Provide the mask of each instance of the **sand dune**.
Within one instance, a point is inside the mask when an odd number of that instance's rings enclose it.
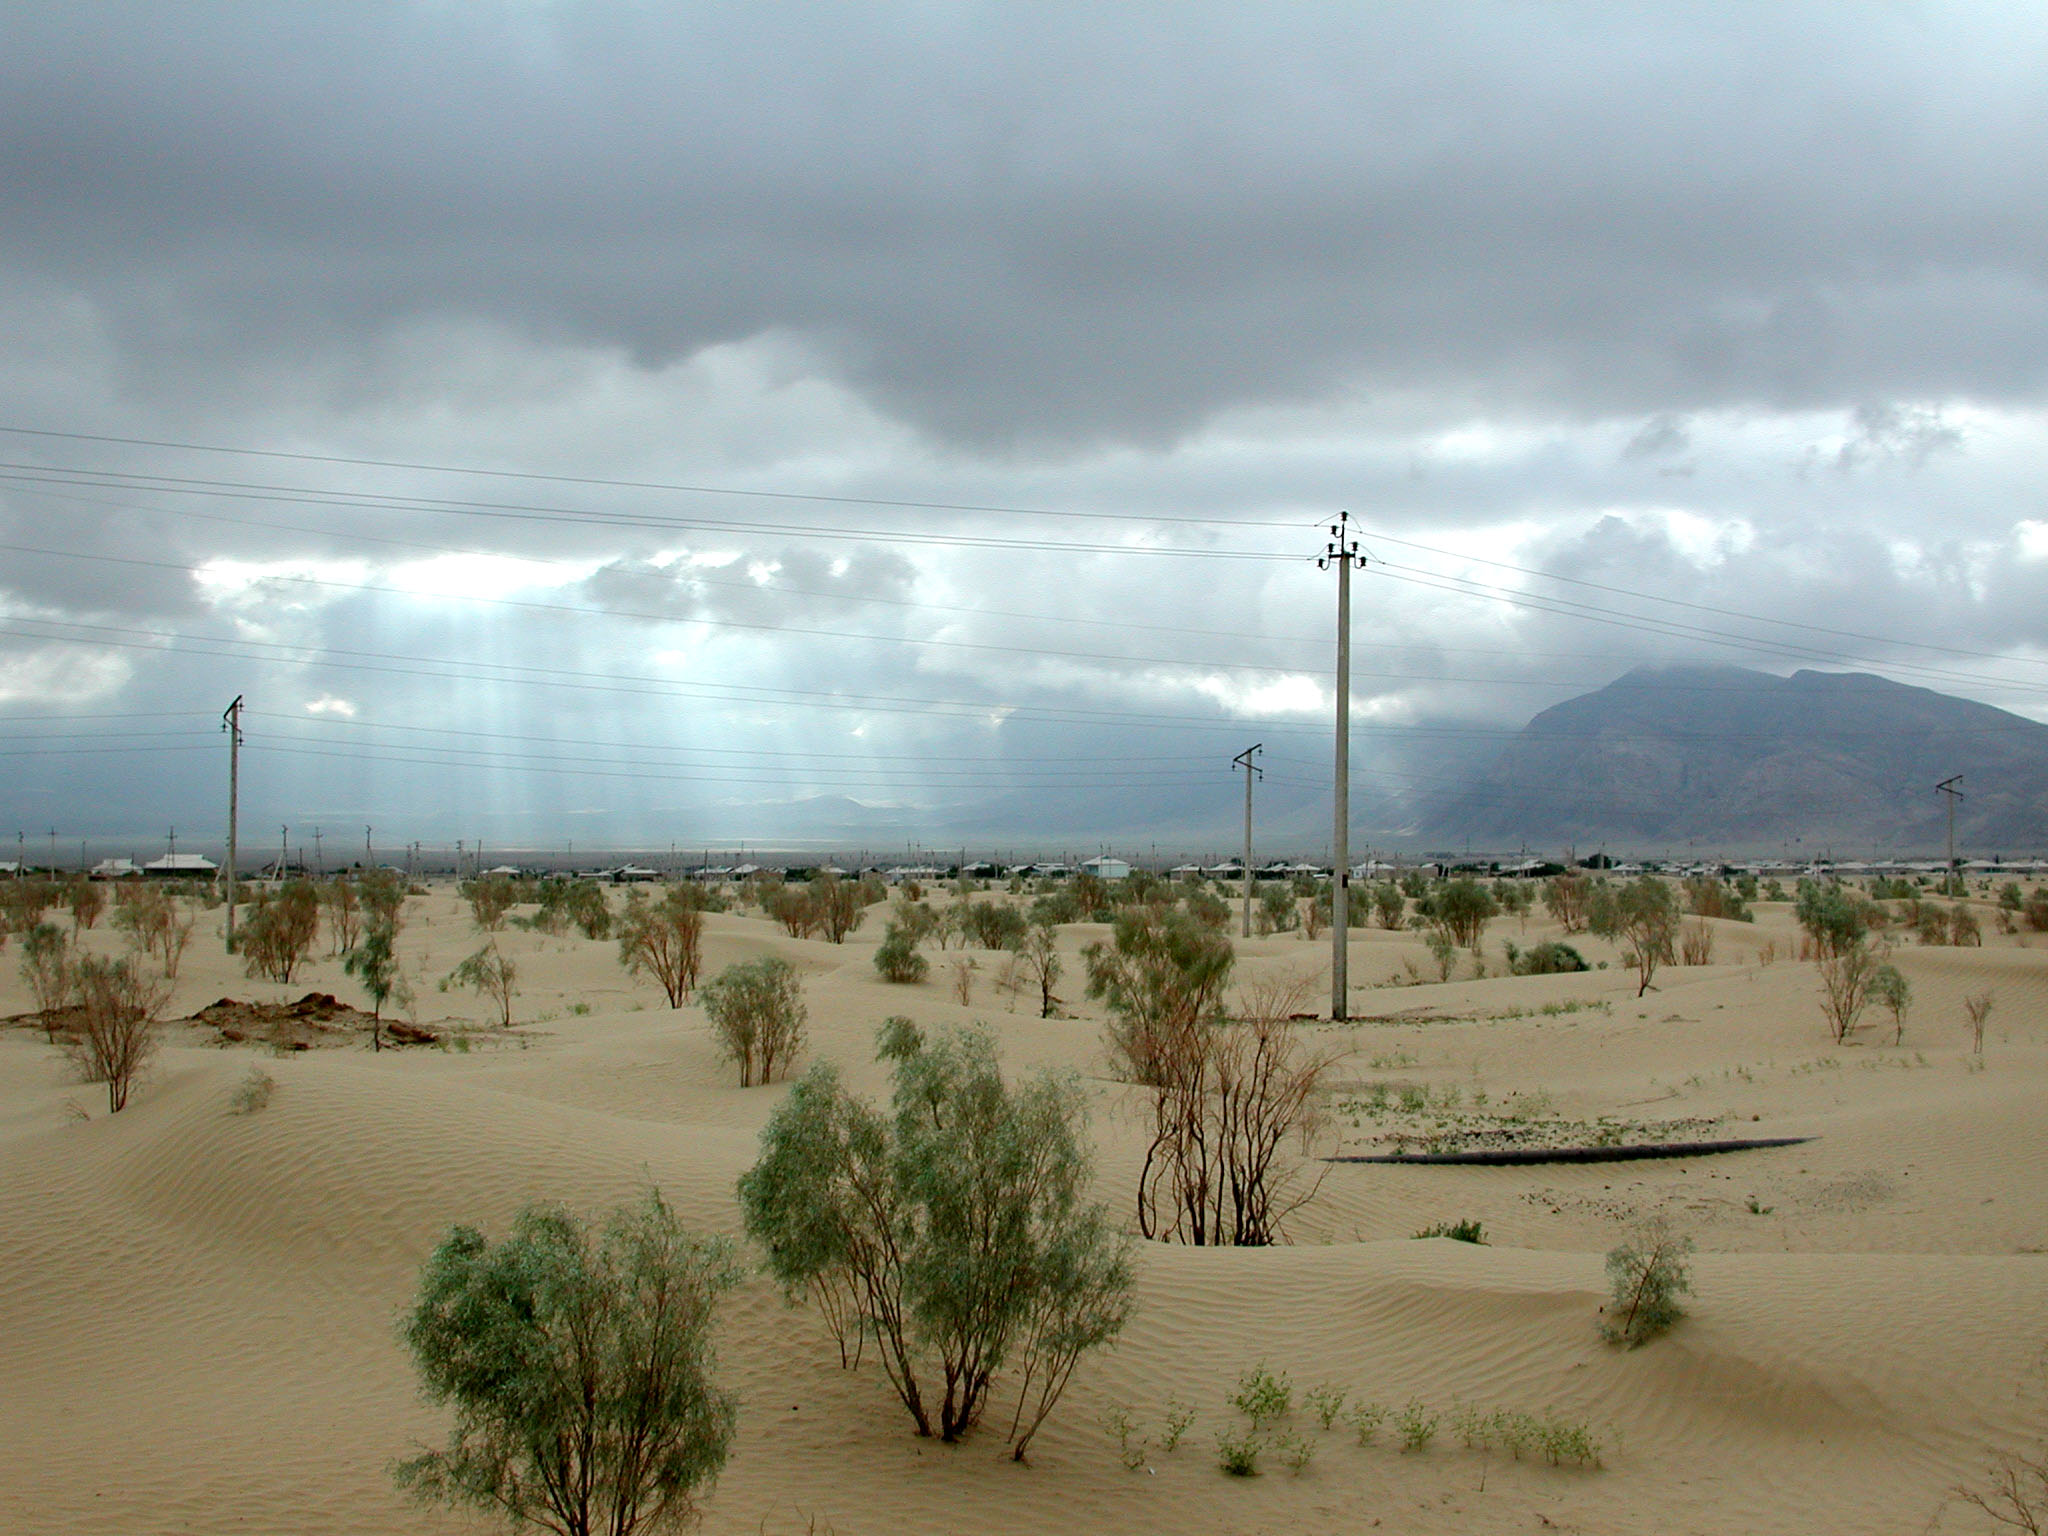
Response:
[[[2048,946],[1989,934],[1983,950],[1900,949],[1917,998],[1896,1048],[1888,1020],[1833,1048],[1781,908],[1754,926],[1720,924],[1722,965],[1665,970],[1646,999],[1598,940],[1583,945],[1609,968],[1572,977],[1470,979],[1360,988],[1354,1009],[1382,1020],[1315,1035],[1346,1051],[1339,1104],[1384,1082],[1472,1112],[1480,1100],[1566,1120],[1713,1121],[1731,1134],[1813,1135],[1805,1146],[1677,1162],[1519,1168],[1332,1167],[1278,1250],[1142,1249],[1137,1318],[1119,1348],[1083,1370],[1025,1468],[1007,1464],[993,1434],[953,1449],[915,1440],[875,1369],[843,1373],[820,1325],[756,1279],[733,1297],[722,1328],[724,1372],[744,1401],[739,1442],[705,1513],[707,1531],[1252,1531],[1343,1529],[1773,1532],[1919,1530],[1988,1453],[2048,1428]],[[392,1333],[423,1256],[451,1221],[500,1228],[523,1201],[546,1198],[595,1212],[652,1182],[699,1228],[735,1231],[734,1187],[780,1089],[743,1090],[712,1048],[700,1013],[621,973],[610,946],[515,932],[502,940],[523,968],[512,1036],[479,1033],[469,1051],[330,1049],[280,1056],[178,1036],[118,1117],[31,1030],[0,1031],[0,1391],[0,1527],[16,1532],[416,1532],[475,1527],[404,1503],[387,1464],[436,1430]],[[720,915],[709,924],[708,967],[775,952],[804,971],[815,1054],[838,1061],[861,1092],[882,1092],[871,1032],[885,1014],[994,1026],[1011,1067],[1072,1066],[1088,1076],[1103,1198],[1124,1213],[1143,1133],[1138,1104],[1101,1073],[1100,1020],[1076,978],[1085,929],[1067,930],[1062,1020],[996,988],[999,957],[977,954],[967,1006],[953,996],[949,950],[923,986],[889,987],[874,975],[872,927],[842,946],[790,939],[759,917]],[[1421,1453],[1322,1432],[1307,1471],[1233,1481],[1217,1472],[1212,1443],[1238,1372],[1264,1361],[1302,1387],[1331,1380],[1381,1402],[1553,1411],[1588,1421],[1609,1445],[1605,1471],[1558,1470],[1463,1448],[1448,1430]],[[1596,1339],[1603,1254],[1628,1210],[1670,1212],[1699,1238],[1693,1315],[1663,1341],[1623,1354]],[[404,940],[423,1020],[486,1017],[473,998],[432,987],[478,940],[452,895],[421,899]],[[178,987],[179,1012],[223,996],[360,995],[325,958],[290,988],[247,981],[202,934]],[[1156,1433],[1170,1396],[1200,1413],[1181,1447],[1128,1472],[1100,1419],[1119,1404]],[[1413,937],[1369,932],[1355,941],[1354,977],[1380,984],[1433,972]],[[1315,976],[1323,947],[1283,935],[1242,945],[1244,974]],[[1970,1054],[1960,999],[1989,988],[1997,997],[1982,1063]],[[1491,1246],[1410,1239],[1426,1223],[1482,1219]],[[253,1067],[277,1085],[261,1111],[231,1114],[231,1096]],[[1357,1150],[1385,1127],[1338,1111],[1332,1133]],[[1554,930],[1506,920],[1490,936],[1530,943]],[[8,964],[0,1014],[32,1006]]]

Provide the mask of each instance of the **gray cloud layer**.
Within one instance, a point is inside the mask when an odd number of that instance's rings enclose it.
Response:
[[[2048,21],[2036,7],[1487,5],[1144,8],[336,4],[10,7],[0,15],[0,424],[285,450],[344,462],[253,460],[0,435],[0,461],[92,469],[101,483],[61,488],[0,469],[0,541],[98,558],[0,554],[0,713],[212,710],[253,678],[304,730],[421,720],[522,738],[755,751],[754,773],[670,783],[402,765],[395,747],[299,794],[324,814],[466,814],[481,775],[530,827],[613,806],[621,841],[740,800],[836,791],[914,807],[897,826],[1000,814],[1013,829],[1225,825],[1204,773],[1240,724],[1302,741],[1273,798],[1314,836],[1330,583],[1305,563],[1337,506],[1362,513],[1375,555],[1358,638],[1365,818],[1397,829],[1421,793],[1537,709],[1648,657],[1868,666],[2040,715],[2048,644],[2048,517],[2037,483],[2048,430]],[[359,459],[544,471],[614,480],[1122,514],[1097,522],[427,473]],[[21,816],[64,799],[151,807],[117,760],[86,770],[55,756],[22,779]],[[528,578],[420,576],[446,550],[562,562]],[[699,691],[656,706],[585,679],[664,677]],[[1257,551],[1256,562],[1120,555],[1123,542]],[[1122,780],[1042,789],[1059,764],[1123,760]],[[224,559],[268,563],[251,591],[187,573]],[[151,782],[211,806],[210,766]],[[39,623],[50,617],[152,631],[125,639]],[[1540,603],[1450,596],[1467,579]],[[1603,584],[1575,589],[1477,559]],[[107,484],[108,470],[184,479]]]

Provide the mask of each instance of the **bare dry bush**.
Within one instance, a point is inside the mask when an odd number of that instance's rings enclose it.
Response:
[[[170,981],[147,974],[130,961],[85,956],[71,968],[73,1000],[77,1010],[65,1047],[86,1081],[107,1084],[109,1113],[117,1113],[125,1107],[134,1079],[155,1052],[158,1016],[170,996]]]
[[[1973,1054],[1982,1058],[1986,1024],[1995,1000],[1995,993],[1988,991],[1966,996],[1963,1003],[1972,1036]]]
[[[1552,877],[1545,883],[1543,901],[1552,917],[1560,923],[1567,934],[1583,931],[1587,923],[1587,908],[1590,884],[1585,875],[1562,873]]]
[[[1714,930],[1702,919],[1696,919],[1681,926],[1679,945],[1681,963],[1687,966],[1704,966],[1712,963],[1715,945]]]
[[[193,916],[181,914],[174,898],[160,888],[146,886],[135,889],[115,913],[115,925],[125,930],[134,949],[155,959],[168,979],[176,979],[182,956],[189,944],[194,925]]]
[[[1863,1012],[1871,1001],[1871,986],[1883,962],[1859,937],[1853,944],[1823,953],[1818,961],[1822,990],[1822,1007],[1834,1043],[1841,1045],[1856,1028]]]
[[[1185,1015],[1163,1024],[1154,1033],[1153,1135],[1141,1170],[1137,1199],[1138,1228],[1147,1238],[1201,1245],[1263,1246],[1281,1240],[1284,1218],[1315,1194],[1321,1178],[1303,1182],[1301,1160],[1288,1152],[1290,1143],[1305,1144],[1319,1126],[1318,1091],[1337,1055],[1305,1047],[1289,1016],[1301,1011],[1310,982],[1253,987],[1240,1001],[1236,1017],[1224,1020]]]

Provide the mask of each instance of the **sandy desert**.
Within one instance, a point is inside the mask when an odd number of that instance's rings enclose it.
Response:
[[[1788,906],[1761,902],[1754,923],[1716,922],[1714,964],[1663,968],[1644,998],[1609,942],[1574,936],[1597,971],[1504,977],[1499,946],[1558,936],[1547,918],[1496,918],[1484,940],[1494,976],[1436,984],[1417,934],[1359,929],[1351,942],[1354,1024],[1299,1026],[1341,1051],[1322,1151],[1371,1152],[1388,1128],[1363,1106],[1408,1104],[1416,1126],[1512,1116],[1573,1135],[1619,1123],[1625,1135],[1809,1136],[1804,1145],[1652,1162],[1483,1168],[1332,1163],[1278,1248],[1138,1247],[1137,1313],[1117,1346],[1087,1360],[1023,1466],[987,1431],[953,1447],[918,1438],[873,1364],[843,1372],[823,1325],[754,1272],[721,1313],[720,1372],[743,1401],[732,1457],[702,1506],[705,1532],[1882,1532],[1989,1528],[1950,1495],[2000,1451],[2039,1447],[2048,1407],[2048,937],[1998,932],[1986,901],[1981,948],[1899,946],[1893,957],[1915,994],[1901,1037],[1875,1012],[1847,1046],[1832,1045]],[[371,1051],[365,1038],[284,1055],[179,1025],[120,1114],[22,1020],[0,1031],[0,1527],[20,1533],[455,1532],[480,1521],[413,1505],[393,1488],[390,1464],[442,1431],[393,1332],[427,1253],[451,1222],[501,1232],[522,1203],[545,1198],[594,1214],[654,1184],[697,1229],[738,1233],[735,1186],[785,1085],[741,1090],[693,1002],[672,1011],[654,983],[622,972],[613,943],[508,930],[499,939],[520,967],[512,1030],[497,1031],[475,996],[434,986],[479,940],[466,903],[440,884],[409,902],[401,944],[420,1022],[443,1030],[441,1045]],[[877,913],[843,945],[792,938],[757,912],[709,916],[704,971],[772,952],[802,971],[813,1058],[837,1061],[856,1090],[885,1095],[872,1032],[885,1016],[990,1026],[1012,1074],[1050,1066],[1084,1075],[1098,1154],[1096,1197],[1127,1214],[1145,1136],[1137,1091],[1111,1078],[1078,954],[1104,927],[1063,926],[1062,1019],[999,987],[1001,954],[934,950],[931,980],[892,986],[876,975]],[[1214,1449],[1239,1374],[1262,1363],[1304,1389],[1331,1382],[1378,1403],[1554,1412],[1588,1424],[1604,1446],[1598,1471],[1466,1449],[1449,1430],[1415,1453],[1293,1415],[1316,1454],[1298,1474],[1269,1460],[1255,1479],[1223,1476]],[[1597,1336],[1604,1256],[1629,1212],[1666,1214],[1697,1240],[1689,1314],[1668,1336],[1626,1352]],[[364,1002],[326,943],[291,986],[249,980],[222,948],[220,909],[202,912],[169,1015],[225,998],[284,1001],[314,990]],[[1239,942],[1237,982],[1293,976],[1327,988],[1328,946],[1292,933]],[[0,971],[0,1016],[34,1009],[11,945]],[[1978,1056],[1961,1002],[1988,989],[1997,1000]],[[1486,1245],[1412,1236],[1434,1222],[1479,1220]],[[1198,1411],[1177,1450],[1158,1445],[1170,1398]],[[1127,1458],[1105,1424],[1121,1409],[1151,1444]],[[267,1104],[236,1112],[252,1068],[275,1079]],[[978,961],[964,1006],[950,976],[962,954]],[[121,937],[102,922],[85,946],[116,954]]]

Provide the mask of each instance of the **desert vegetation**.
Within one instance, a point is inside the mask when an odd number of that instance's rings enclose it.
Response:
[[[820,1063],[798,1082],[763,1132],[761,1160],[740,1181],[746,1229],[766,1250],[770,1270],[789,1295],[817,1298],[845,1357],[848,1330],[875,1344],[892,1388],[921,1434],[957,1441],[981,1420],[999,1369],[1013,1367],[1016,1399],[1006,1436],[1018,1460],[1063,1393],[1082,1355],[1116,1338],[1130,1315],[1129,1263],[1103,1208],[1086,1201],[1091,1166],[1081,1144],[1079,1092],[1072,1081],[1046,1076],[1015,1090],[1003,1081],[989,1036],[965,1031],[928,1041],[908,1020],[895,1019],[880,1032],[881,1055],[894,1065],[893,1113],[887,1117],[845,1092],[833,1067]]]
[[[431,1255],[401,1333],[428,1399],[451,1409],[456,1419],[445,1448],[413,1455],[395,1469],[398,1483],[425,1501],[467,1506],[560,1536],[622,1536],[686,1525],[699,1489],[715,1477],[726,1458],[737,1415],[737,1399],[715,1384],[711,1333],[718,1297],[738,1280],[726,1245],[689,1234],[653,1191],[639,1205],[617,1211],[595,1232],[558,1206],[528,1206],[497,1244],[467,1225],[451,1229]]]
[[[739,1066],[741,1087],[770,1083],[787,1068],[803,1042],[808,1015],[795,969],[781,958],[772,958],[729,966],[702,989],[701,1000],[723,1052]]]

